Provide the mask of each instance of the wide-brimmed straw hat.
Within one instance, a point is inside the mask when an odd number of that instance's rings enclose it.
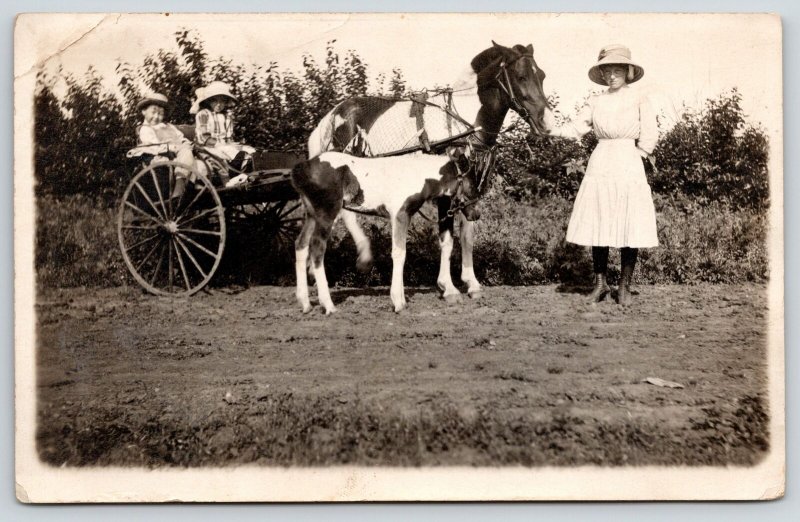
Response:
[[[227,83],[220,81],[215,81],[204,87],[196,90],[196,100],[190,109],[190,114],[196,114],[200,109],[200,105],[205,101],[216,96],[225,96],[234,102],[238,101],[236,97],[232,95],[230,91],[231,89]]]
[[[168,99],[165,95],[158,93],[153,93],[146,96],[137,103],[136,107],[139,112],[148,106],[152,105],[156,105],[166,109],[168,105]]]
[[[601,66],[606,65],[627,65],[629,70],[626,78],[628,84],[636,82],[644,76],[644,69],[631,60],[631,51],[625,46],[618,44],[614,44],[603,47],[599,54],[597,63],[589,69],[588,76],[594,82],[601,85],[607,86],[602,74]]]

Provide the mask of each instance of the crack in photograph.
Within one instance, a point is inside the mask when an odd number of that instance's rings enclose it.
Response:
[[[17,417],[18,498],[28,501],[281,500],[774,498],[784,493],[781,20],[776,15],[505,14],[258,14],[20,15],[15,30]],[[209,473],[240,470],[243,478],[264,470],[287,473],[333,472],[360,485],[292,491],[295,486],[173,493],[168,482],[149,490],[148,474],[167,479],[170,471]],[[402,479],[394,486],[369,482],[371,474],[408,471],[415,477],[451,477],[439,485]],[[99,484],[126,470],[141,473],[125,490]],[[549,472],[574,474],[555,487],[535,485]],[[486,483],[506,471],[519,479],[519,486]],[[97,476],[89,490],[65,478]],[[670,471],[689,479],[667,487]],[[458,490],[458,477],[482,477]],[[718,477],[700,487],[703,472]]]

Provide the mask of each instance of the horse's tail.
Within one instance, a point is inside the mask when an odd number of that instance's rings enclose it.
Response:
[[[310,134],[308,141],[308,159],[311,159],[333,148],[334,116],[339,106],[338,104],[332,110],[328,112]]]

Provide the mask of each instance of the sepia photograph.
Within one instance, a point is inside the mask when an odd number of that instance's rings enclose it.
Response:
[[[782,28],[780,16],[767,14],[300,13],[218,14],[22,14],[14,31],[15,408],[17,498],[23,502],[494,500],[754,500],[781,498],[785,483]]]

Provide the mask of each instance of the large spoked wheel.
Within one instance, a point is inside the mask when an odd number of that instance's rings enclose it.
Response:
[[[196,174],[194,182],[187,180],[183,191],[175,189],[178,182],[175,169],[183,166],[174,161],[151,165],[136,174],[124,193],[117,220],[119,242],[125,264],[136,281],[149,292],[160,295],[191,295],[202,289],[210,280],[220,264],[226,240],[225,211],[215,188],[205,176]]]
[[[236,228],[247,232],[251,235],[255,234],[263,241],[272,241],[285,245],[291,245],[296,238],[303,219],[301,203],[295,199],[286,201],[258,203],[236,206],[229,209],[229,219]]]

